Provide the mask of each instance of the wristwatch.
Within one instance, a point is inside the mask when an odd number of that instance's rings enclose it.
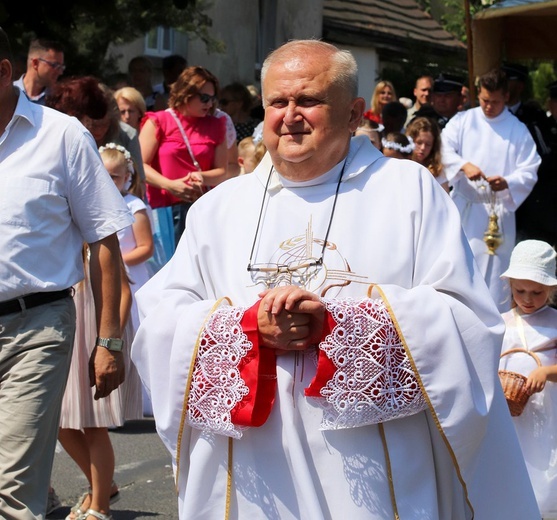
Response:
[[[118,352],[122,351],[123,345],[123,340],[118,338],[105,338],[97,337],[96,341],[96,345],[103,347],[110,351]]]

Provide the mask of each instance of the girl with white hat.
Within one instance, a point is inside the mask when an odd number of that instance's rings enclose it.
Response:
[[[526,352],[516,352],[501,357],[500,368],[527,376],[526,389],[531,395],[521,415],[513,418],[524,457],[543,519],[557,519],[557,384],[557,310],[547,305],[557,288],[556,267],[556,252],[548,243],[536,240],[527,240],[517,244],[512,253],[509,267],[500,277],[509,279],[513,301],[513,309],[503,314],[506,325],[502,353],[512,349],[522,349],[535,354],[540,362],[539,366],[533,357]]]

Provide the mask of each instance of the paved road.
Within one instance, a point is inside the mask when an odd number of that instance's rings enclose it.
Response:
[[[143,419],[145,420],[128,422],[123,428],[109,432],[115,450],[116,462],[115,479],[120,489],[121,499],[111,507],[114,520],[140,520],[177,519],[177,501],[175,493],[170,457],[156,433],[153,419]],[[69,456],[64,452],[56,454],[52,476],[52,485],[64,505],[46,518],[53,520],[65,518],[79,497],[88,487],[87,481]]]

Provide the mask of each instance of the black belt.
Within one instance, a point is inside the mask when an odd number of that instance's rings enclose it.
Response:
[[[27,308],[31,308],[56,301],[73,295],[73,288],[68,288],[60,291],[42,292],[34,293],[7,301],[0,302],[0,316],[25,310]]]

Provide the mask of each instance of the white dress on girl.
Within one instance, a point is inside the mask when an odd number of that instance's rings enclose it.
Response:
[[[132,306],[130,314],[130,320],[132,328],[132,335],[134,335],[139,325],[139,317],[135,294],[140,287],[142,287],[151,276],[152,272],[147,261],[131,266],[126,265],[126,269],[130,283],[130,288],[132,292]],[[120,244],[120,248],[123,255],[137,247],[137,243],[133,233],[132,225],[117,232]],[[150,219],[152,226],[151,213],[151,208],[146,205],[141,199],[128,193],[123,197],[133,215],[139,211],[145,210]],[[148,394],[142,385],[143,416],[153,416],[152,405]]]
[[[513,419],[524,457],[540,510],[544,518],[557,518],[557,384],[548,380],[543,391],[532,395],[521,415]],[[557,309],[546,306],[531,314],[523,314],[516,308],[503,314],[506,326],[502,353],[513,348],[524,348],[537,354],[543,366],[557,364]],[[527,377],[538,365],[532,357],[524,353],[513,353],[501,358],[500,368],[520,373]]]
[[[134,332],[139,325],[139,319],[135,296],[137,291],[150,277],[149,271],[146,262],[144,262],[131,266],[125,265],[130,281],[130,286],[132,293],[132,299],[131,320]],[[120,244],[122,255],[124,255],[138,246],[134,236],[132,226],[128,226],[117,233]],[[123,197],[133,215],[139,211],[147,211],[147,206],[140,198],[128,193]]]

